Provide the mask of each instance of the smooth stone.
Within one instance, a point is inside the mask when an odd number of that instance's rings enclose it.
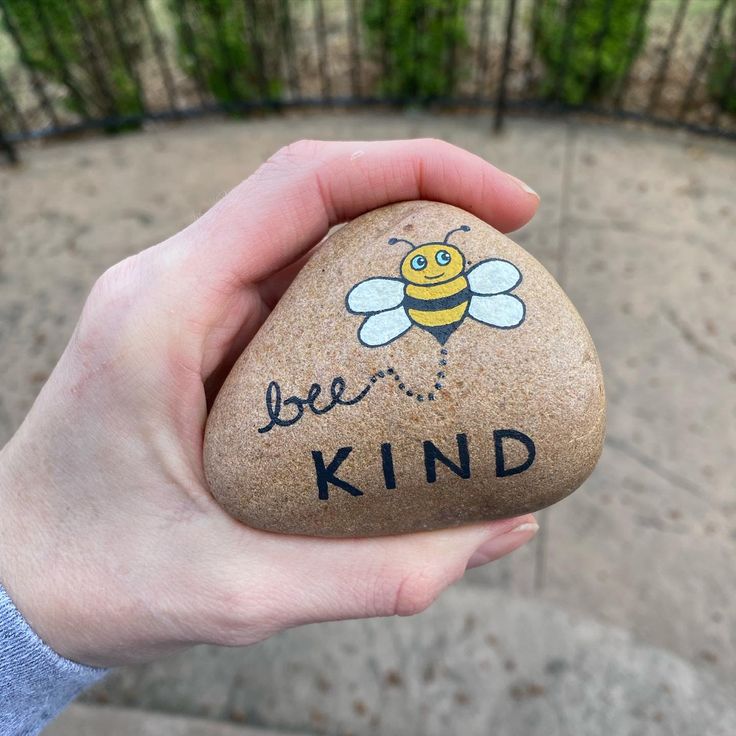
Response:
[[[363,215],[334,233],[307,263],[235,365],[217,397],[207,423],[204,451],[205,472],[214,497],[229,514],[251,527],[277,532],[332,537],[385,535],[433,529],[524,514],[553,504],[577,489],[591,473],[601,453],[605,427],[605,398],[599,358],[583,321],[556,281],[530,254],[478,218],[453,206],[416,200],[388,206]]]

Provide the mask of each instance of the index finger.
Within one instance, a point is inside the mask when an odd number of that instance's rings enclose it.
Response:
[[[202,267],[200,274],[206,278],[208,273],[240,284],[260,281],[295,261],[324,236],[332,226],[380,206],[406,200],[427,199],[455,205],[476,215],[501,231],[514,230],[527,222],[536,210],[539,198],[528,186],[474,154],[440,140],[418,139],[401,141],[353,142],[300,141],[282,149],[185,231]]]

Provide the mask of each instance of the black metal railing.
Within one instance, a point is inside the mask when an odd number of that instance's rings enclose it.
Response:
[[[91,129],[114,131],[135,128],[146,120],[173,119],[217,112],[239,115],[298,106],[387,104],[490,109],[499,128],[509,110],[582,111],[610,117],[631,118],[736,138],[736,0],[357,0],[0,0],[0,149],[13,161],[19,142]]]

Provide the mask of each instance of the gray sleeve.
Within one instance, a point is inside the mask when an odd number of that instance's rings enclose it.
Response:
[[[29,736],[36,734],[85,688],[103,676],[107,670],[84,666],[61,657],[43,642],[33,631],[0,584],[0,735],[5,736]]]

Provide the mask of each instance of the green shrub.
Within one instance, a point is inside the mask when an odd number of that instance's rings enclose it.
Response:
[[[464,14],[469,0],[366,0],[363,12],[367,49],[383,64],[383,74],[380,84],[381,93],[391,98],[404,99],[427,99],[452,95],[460,76],[457,62],[468,42]]]
[[[724,112],[736,114],[736,78],[734,70],[736,66],[736,13],[734,13],[734,28],[730,44],[725,38],[721,38],[716,46],[710,68],[708,79],[708,89],[711,96]]]
[[[142,29],[139,4],[133,0],[78,0],[74,3],[64,0],[41,0],[37,3],[26,0],[5,0],[3,16],[6,28],[13,25],[20,36],[26,51],[25,62],[47,81],[63,90],[65,107],[83,116],[95,118],[136,116],[144,110],[134,75],[136,63],[140,54]],[[134,126],[128,122],[109,126],[111,130]],[[115,13],[115,24],[111,19],[111,11]]]
[[[202,86],[207,88],[217,101],[229,105],[246,102],[278,99],[283,89],[280,60],[279,4],[271,0],[179,0],[169,0],[169,6],[174,17],[179,57],[184,70]],[[256,24],[252,25],[249,9],[255,10]]]
[[[548,0],[542,4],[537,32],[537,51],[545,67],[545,74],[542,80],[542,91],[546,96],[571,105],[578,105],[601,98],[616,88],[643,46],[646,32],[641,17],[643,0]]]

